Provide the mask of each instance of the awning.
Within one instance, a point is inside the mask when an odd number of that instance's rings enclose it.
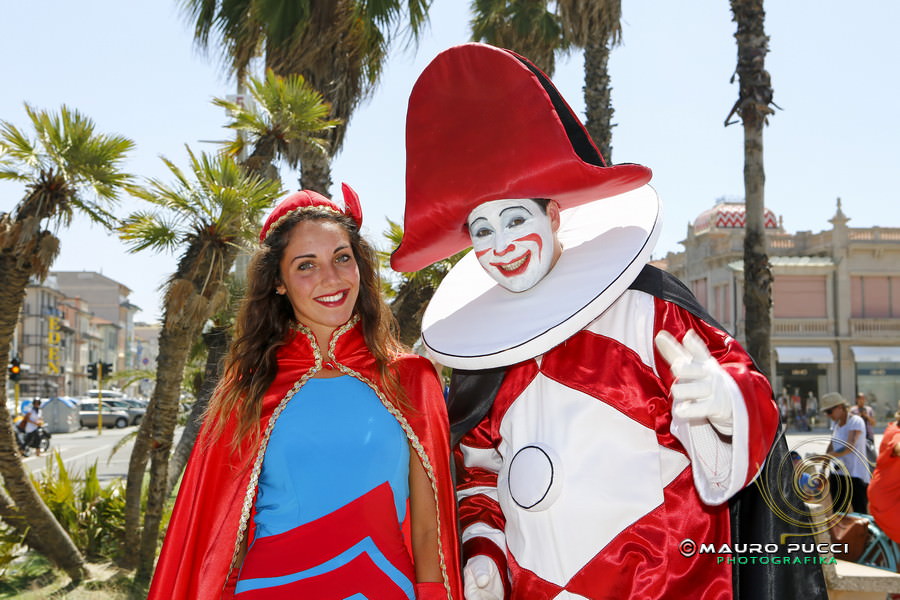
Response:
[[[787,347],[775,347],[777,358],[779,363],[788,363],[795,364],[799,363],[808,364],[829,364],[834,362],[834,357],[831,348],[822,346],[815,346],[811,347],[803,346],[791,346]]]
[[[891,362],[896,363],[900,362],[900,347],[896,346],[850,346],[856,362],[859,363],[865,362],[866,363]]]

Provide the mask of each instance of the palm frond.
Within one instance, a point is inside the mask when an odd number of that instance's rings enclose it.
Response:
[[[565,37],[573,44],[582,48],[590,43],[598,43],[612,47],[620,43],[622,31],[621,22],[621,0],[556,0],[557,8],[564,30]]]
[[[212,252],[217,248],[238,245],[255,235],[260,217],[282,193],[279,184],[245,172],[232,157],[225,155],[196,154],[188,147],[189,170],[183,170],[167,159],[163,159],[175,177],[173,185],[154,179],[145,187],[137,191],[136,196],[158,207],[159,211],[143,211],[132,214],[120,228],[120,235],[134,251],[151,248],[172,251],[192,244],[207,248]]]
[[[118,231],[121,239],[126,242],[130,252],[134,253],[150,248],[169,251],[174,250],[183,237],[184,232],[179,223],[173,219],[167,219],[163,213],[140,211],[131,215],[119,226]]]

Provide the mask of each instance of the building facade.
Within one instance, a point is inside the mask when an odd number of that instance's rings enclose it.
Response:
[[[838,199],[831,229],[815,233],[808,231],[789,233],[770,210],[765,217],[769,260],[773,275],[772,310],[773,386],[776,392],[783,390],[807,411],[816,407],[814,398],[836,390],[851,402],[857,392],[864,392],[882,423],[897,410],[900,397],[900,228],[851,228]],[[687,284],[709,312],[740,341],[744,342],[743,271],[744,205],[738,202],[720,201],[689,224],[683,252],[671,253],[657,263]]]
[[[136,353],[134,349],[133,316],[138,308],[128,302],[128,288],[97,273],[86,273],[92,277],[80,277],[82,285],[64,289],[59,273],[51,273],[44,281],[31,281],[26,290],[26,295],[14,337],[11,355],[18,356],[24,368],[18,386],[22,398],[68,396],[83,396],[98,383],[87,378],[87,366],[97,362],[111,363],[115,371],[135,368]],[[84,281],[97,283],[102,293],[92,293],[92,286]],[[95,298],[100,304],[102,310],[97,309],[89,298]],[[75,288],[77,293],[68,293]]]
[[[94,316],[115,326],[117,339],[113,342],[118,354],[107,359],[114,365],[116,371],[136,369],[136,349],[134,331],[134,315],[140,309],[129,302],[130,289],[123,284],[98,273],[90,271],[55,271],[50,274],[56,278],[60,290],[68,297],[80,298],[88,303]],[[110,328],[105,328],[106,335],[111,335]]]

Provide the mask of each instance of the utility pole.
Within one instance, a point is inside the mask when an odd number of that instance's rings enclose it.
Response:
[[[104,371],[104,363],[98,361],[96,364],[97,379],[98,397],[98,419],[97,423],[98,429],[98,436],[102,434],[103,426],[102,409],[103,405],[102,398],[102,386]]]

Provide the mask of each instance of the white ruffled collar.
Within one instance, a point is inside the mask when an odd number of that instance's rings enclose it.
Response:
[[[611,305],[629,286],[650,258],[661,227],[661,205],[654,189],[647,185],[635,190],[563,211],[559,235],[564,250],[557,264],[546,277],[531,289],[520,293],[509,292],[486,274],[471,252],[452,268],[436,291],[423,317],[423,341],[436,360],[449,367],[472,370],[508,366],[540,355],[564,341],[585,327]]]

